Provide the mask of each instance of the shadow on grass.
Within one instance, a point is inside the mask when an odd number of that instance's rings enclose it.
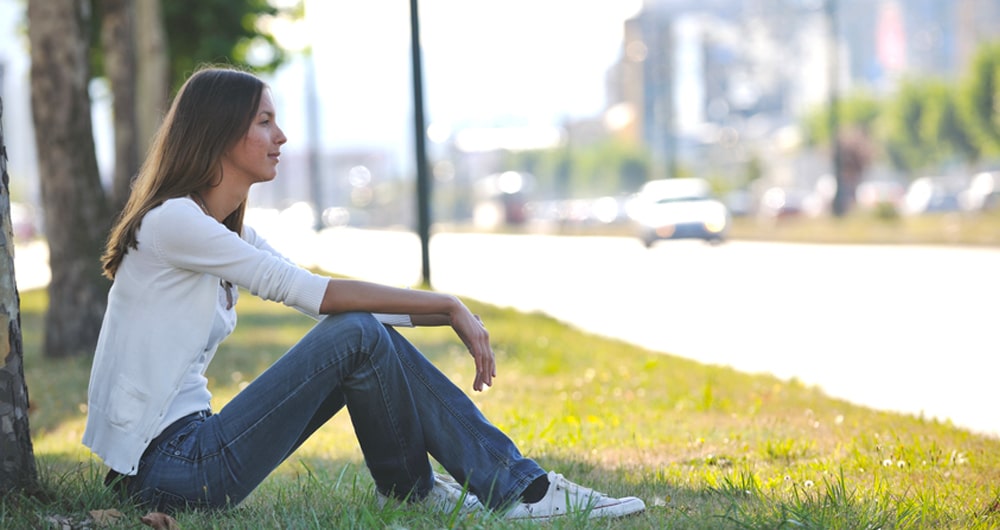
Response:
[[[242,503],[228,510],[210,511],[184,511],[171,514],[182,528],[341,528],[353,527],[440,528],[523,528],[523,523],[505,522],[500,513],[486,512],[471,518],[439,513],[422,506],[378,507],[373,482],[362,462],[351,459],[331,459],[308,456],[298,458],[294,455]],[[130,501],[123,500],[103,486],[104,467],[93,461],[83,462],[64,455],[48,455],[38,460],[42,484],[40,493],[33,496],[9,495],[0,500],[0,528],[34,528],[54,525],[75,530],[100,526],[94,520],[113,510],[119,512],[127,527],[142,527],[137,523],[149,510]],[[553,522],[553,528],[661,528],[663,510],[647,501],[650,509],[645,513],[617,521],[587,521],[580,517],[571,517]],[[582,476],[607,477],[614,472],[571,459],[550,460],[553,466]],[[696,492],[686,492],[681,496],[690,497]],[[613,492],[624,496],[630,492]]]

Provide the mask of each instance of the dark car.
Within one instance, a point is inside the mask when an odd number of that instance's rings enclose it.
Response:
[[[634,197],[629,206],[629,215],[639,224],[639,237],[647,247],[658,240],[675,239],[700,239],[713,243],[725,241],[730,222],[730,213],[724,203],[714,198],[711,194],[708,182],[699,178],[674,178],[647,182]]]

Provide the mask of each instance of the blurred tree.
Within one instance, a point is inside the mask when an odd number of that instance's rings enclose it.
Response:
[[[271,36],[264,33],[259,19],[279,13],[266,0],[206,1],[175,0],[161,4],[155,0],[68,0],[57,2],[30,0],[28,4],[29,38],[31,46],[32,103],[40,167],[43,209],[50,256],[51,278],[44,341],[44,354],[57,357],[91,353],[96,342],[104,309],[107,286],[100,273],[100,256],[112,216],[124,204],[143,153],[166,105],[168,85],[178,84],[201,62],[225,62],[271,72],[285,57]],[[115,165],[109,203],[102,186],[94,150],[88,87],[92,72],[108,78],[114,99]],[[300,8],[291,15],[301,16]]]
[[[1000,152],[1000,42],[982,45],[972,62],[971,69],[962,90],[962,96],[959,100],[959,107],[972,126],[973,131],[984,150],[994,153]]]
[[[870,132],[883,110],[884,104],[880,99],[865,91],[856,91],[841,97],[838,104],[839,116],[839,124],[848,128],[853,127]],[[802,123],[805,142],[810,146],[830,145],[831,132],[830,127],[830,107],[826,105],[818,108],[806,115]]]
[[[45,318],[43,353],[51,358],[93,353],[105,307],[107,284],[101,274],[100,258],[111,215],[100,179],[94,146],[88,85],[90,78],[88,50],[91,11],[89,0],[29,0],[28,5],[28,30],[31,64],[31,97],[38,157],[45,230],[48,243],[51,280],[48,286],[49,303]]]
[[[167,106],[171,88],[176,89],[190,73],[201,63],[225,63],[249,68],[259,72],[273,72],[285,59],[285,54],[261,23],[272,16],[301,17],[304,9],[302,3],[281,12],[266,0],[172,0],[166,3],[155,0],[89,0],[93,9],[90,58],[94,77],[108,77],[113,97],[115,144],[115,163],[111,193],[113,211],[118,212],[127,198],[132,179],[138,170],[141,155],[146,149]]]
[[[574,175],[572,188],[574,192],[586,196],[611,195],[628,192],[635,192],[648,179],[651,172],[651,157],[639,148],[624,142],[611,140],[598,143],[586,149],[578,150],[575,166],[579,169]]]
[[[806,115],[802,121],[805,143],[814,147],[825,146],[835,152],[840,173],[830,210],[836,215],[842,215],[852,206],[855,191],[872,161],[876,152],[871,134],[884,112],[884,102],[866,91],[856,91],[837,99],[838,120],[832,120],[830,105],[824,106]],[[831,124],[835,121],[838,123],[836,147],[832,142]]]
[[[959,109],[958,97],[959,91],[955,85],[938,80],[926,82],[926,105],[920,131],[924,144],[933,148],[933,156],[937,162],[947,162],[956,158],[971,166],[977,162],[981,155],[981,148],[973,134],[971,127]]]
[[[888,107],[882,122],[885,145],[890,161],[895,168],[911,173],[928,166],[934,159],[935,145],[929,143],[925,136],[921,134],[924,124],[931,97],[926,84],[921,81],[911,79],[903,82],[894,99]]]
[[[569,150],[564,147],[549,149],[505,153],[502,164],[509,169],[529,173],[535,176],[539,195],[551,198],[582,198],[633,192],[649,179],[652,164],[650,154],[642,148],[610,139],[587,147],[579,147]]]
[[[3,130],[3,101],[0,95],[0,245],[4,249],[0,256],[0,324],[5,330],[5,342],[0,347],[4,363],[0,367],[0,457],[0,493],[6,493],[14,490],[31,491],[37,487],[37,472],[30,435],[28,410],[29,406],[28,392],[23,369],[23,347],[20,323],[20,301],[16,285],[14,265],[14,239],[11,221],[9,183],[7,168],[7,158]]]
[[[131,0],[99,0],[100,37],[104,71],[110,83],[113,98],[112,107],[115,154],[115,162],[111,190],[112,209],[116,212],[123,208],[128,197],[133,177],[139,172],[140,140],[138,124],[135,30],[135,3]]]
[[[140,153],[144,153],[150,144],[169,103],[170,93],[168,46],[166,32],[159,0],[143,0],[135,3],[135,29],[133,36],[135,40],[136,60],[136,115]]]
[[[285,52],[278,44],[273,35],[266,31],[263,21],[280,13],[268,0],[171,0],[162,3],[164,24],[167,33],[170,59],[170,83],[175,89],[203,62],[221,62],[247,67],[259,72],[272,72],[287,59]],[[281,13],[285,16],[301,17],[303,8],[301,2],[296,6]]]
[[[840,129],[838,141],[840,145],[837,151],[840,161],[841,180],[837,185],[842,186],[841,214],[846,212],[854,206],[857,188],[861,181],[874,156],[873,146],[866,128],[860,125],[852,125]]]

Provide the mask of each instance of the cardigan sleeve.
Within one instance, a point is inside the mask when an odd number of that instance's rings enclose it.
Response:
[[[148,241],[142,241],[165,262],[175,267],[213,275],[247,289],[253,294],[265,299],[280,302],[312,315],[318,315],[328,279],[298,266],[272,250],[259,249],[202,212],[194,202],[186,199],[169,200],[150,212],[143,221]]]
[[[320,307],[329,279],[302,268],[272,247],[249,226],[244,226],[242,235],[238,235],[202,212],[194,201],[186,199],[169,200],[149,214],[144,222],[154,225],[147,228],[152,236],[151,245],[163,260],[176,267],[211,274],[245,288],[253,294],[265,299],[280,302],[297,309],[314,318],[320,318]],[[388,325],[413,327],[409,315],[373,313],[378,320]]]
[[[253,228],[244,224],[242,238],[255,247],[268,252],[285,260],[291,263],[291,260],[272,247],[264,238],[259,236]],[[387,325],[401,327],[414,327],[410,315],[400,314],[372,313],[377,320]],[[313,315],[309,315],[318,318],[318,315]]]

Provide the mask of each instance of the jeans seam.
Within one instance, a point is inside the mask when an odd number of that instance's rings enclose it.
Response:
[[[386,414],[389,419],[388,423],[392,429],[392,434],[396,441],[404,451],[404,455],[409,445],[405,437],[400,435],[400,427],[397,421],[398,417],[398,413],[392,405],[392,401],[386,393],[387,385],[385,384],[383,376],[372,354],[368,351],[367,356],[367,360],[370,364],[377,381],[377,385],[380,397],[386,410]],[[415,474],[404,457],[402,460],[407,475],[414,476]],[[388,343],[390,348],[394,349],[395,345],[389,339]],[[388,337],[383,337],[381,333],[378,340],[384,340]]]
[[[318,367],[301,381],[279,401],[275,405],[271,410],[257,418],[253,423],[243,430],[236,436],[226,442],[224,445],[220,446],[217,454],[226,450],[242,438],[248,433],[254,430],[259,426],[277,410],[289,400],[299,393],[302,388],[310,383],[316,376],[321,374],[342,362],[343,358],[335,361],[333,360]],[[361,348],[349,350],[349,356],[354,356],[360,353],[365,353],[370,359],[371,355],[363,352]]]
[[[512,462],[502,451],[498,451],[494,445],[476,429],[460,414],[451,406],[450,402],[441,395],[436,387],[429,382],[415,365],[401,356],[401,361],[406,364],[410,371],[428,390],[441,403],[443,408],[461,425],[462,429],[471,435],[481,447],[485,448],[492,458],[507,470],[512,472]],[[526,486],[535,477],[525,476],[518,476],[516,480],[518,484],[522,483]],[[516,494],[512,493],[501,493],[504,497],[501,504],[508,504]]]

